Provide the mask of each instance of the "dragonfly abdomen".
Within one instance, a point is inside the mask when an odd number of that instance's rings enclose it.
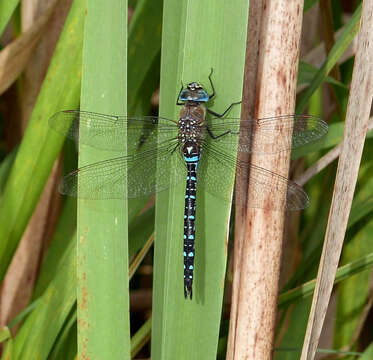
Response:
[[[194,146],[187,146],[184,151],[184,157],[187,167],[187,172],[185,200],[184,223],[184,253],[183,251],[184,259],[184,295],[186,299],[189,296],[192,300],[192,290],[194,266],[195,246],[195,227],[196,205],[196,194],[197,174],[197,170],[200,157],[200,152],[198,147]]]

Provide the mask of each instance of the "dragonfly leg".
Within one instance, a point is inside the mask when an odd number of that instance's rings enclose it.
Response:
[[[181,106],[181,105],[185,105],[184,103],[179,101],[180,96],[182,91],[184,87],[182,80],[181,82],[181,88],[178,95],[176,103],[176,105]]]
[[[179,146],[179,143],[177,143],[173,150],[172,149],[171,153],[172,155]]]
[[[209,79],[212,90],[213,91],[211,95],[209,95],[209,100],[211,100],[215,95],[215,90],[212,80],[213,68],[211,68],[211,71],[208,77]]]
[[[227,130],[227,131],[219,135],[214,135],[210,129],[208,128],[210,127],[206,127],[207,129],[207,131],[211,138],[215,140],[224,136],[232,133],[232,131],[231,130]]]
[[[235,102],[233,103],[221,114],[215,112],[210,109],[207,108],[207,112],[219,118],[221,118],[225,116],[227,112],[228,113],[234,105],[242,104],[240,103],[243,101],[238,101],[240,102]]]

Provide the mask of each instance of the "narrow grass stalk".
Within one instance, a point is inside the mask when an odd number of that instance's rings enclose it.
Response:
[[[129,304],[127,222],[127,202],[123,200],[97,200],[93,201],[78,199],[78,257],[77,261],[78,291],[78,358],[121,360],[130,358]],[[83,53],[83,72],[81,96],[81,110],[110,114],[125,115],[127,103],[127,0],[113,0],[104,2],[95,0],[88,0]],[[115,152],[98,150],[92,147],[80,145],[79,166],[122,155]],[[123,155],[126,150],[126,139],[123,139]]]
[[[369,269],[373,267],[373,253],[371,253],[357,260],[342,266],[338,268],[335,278],[334,285],[344,280],[349,278],[353,275]],[[300,286],[280,294],[278,303],[279,309],[286,306],[301,298],[304,298],[312,295],[316,285],[316,279],[314,279]]]
[[[373,26],[373,0],[368,0],[363,3],[362,16],[358,41],[358,47],[355,60],[345,126],[343,145],[339,160],[333,196],[318,274],[316,287],[306,333],[301,359],[310,360],[314,358],[329,301],[334,279],[340,256],[346,229],[359,169],[363,147],[368,126],[370,109],[371,109],[373,89],[373,66],[371,60],[373,56],[373,38],[371,30]]]
[[[344,28],[344,29],[329,53],[325,61],[318,71],[315,75],[310,85],[300,97],[296,109],[296,113],[302,113],[305,109],[311,97],[314,93],[319,87],[329,73],[333,68],[339,59],[347,49],[354,38],[359,28],[359,21],[361,13],[361,4],[355,11],[348,24]]]
[[[234,295],[237,299],[237,306],[231,316],[236,323],[235,332],[230,332],[229,347],[229,359],[270,359],[272,356],[277,304],[278,288],[284,218],[284,213],[267,207],[266,209],[248,209],[246,217],[246,234],[236,271],[240,272],[239,288],[234,289]],[[255,115],[260,118],[294,113],[296,89],[297,69],[302,18],[302,1],[275,0],[268,3],[263,3],[260,33],[259,37],[260,41],[257,79],[256,84],[257,89]],[[252,156],[251,161],[257,165],[286,176],[288,172],[290,159],[290,153],[281,152],[273,156]],[[276,192],[270,196],[282,198],[287,195]],[[253,184],[249,184],[249,191],[261,192],[261,189],[250,189]],[[252,52],[248,47],[247,51]]]
[[[134,358],[144,345],[148,342],[150,338],[151,330],[152,318],[149,318],[134,335],[131,339],[131,354],[132,358]]]

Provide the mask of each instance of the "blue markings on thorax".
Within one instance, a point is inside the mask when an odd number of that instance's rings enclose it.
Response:
[[[184,225],[184,253],[183,251],[184,259],[184,294],[187,299],[188,295],[192,299],[192,289],[194,265],[195,247],[194,240],[195,242],[195,221],[196,199],[197,170],[200,157],[199,147],[194,146],[187,146],[184,150],[184,156],[187,167],[186,189],[185,200]]]

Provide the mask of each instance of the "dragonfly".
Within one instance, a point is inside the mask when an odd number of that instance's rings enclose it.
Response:
[[[127,155],[113,158],[84,166],[70,173],[64,177],[60,186],[60,193],[86,199],[113,199],[142,197],[157,193],[184,182],[185,186],[184,228],[183,235],[184,279],[184,297],[192,299],[192,290],[194,271],[197,191],[206,191],[224,200],[230,201],[232,196],[230,190],[234,175],[249,172],[249,181],[258,190],[249,192],[247,204],[251,207],[261,208],[266,200],[266,206],[282,210],[300,210],[308,207],[309,199],[306,193],[299,185],[284,177],[243,160],[239,160],[235,152],[270,154],[295,148],[318,140],[327,133],[328,125],[321,119],[308,115],[289,115],[257,119],[243,119],[225,117],[230,110],[241,102],[233,102],[221,114],[209,109],[208,104],[216,95],[211,72],[208,78],[212,90],[211,95],[199,82],[192,82],[181,86],[176,103],[181,109],[178,120],[154,116],[142,116],[136,117],[112,115],[75,110],[66,110],[57,113],[50,118],[49,125],[57,132],[81,143],[100,149],[115,151],[124,151],[126,137],[130,140],[127,143]],[[269,195],[279,191],[287,195],[283,200]],[[274,147],[274,136],[281,133],[281,142]]]

